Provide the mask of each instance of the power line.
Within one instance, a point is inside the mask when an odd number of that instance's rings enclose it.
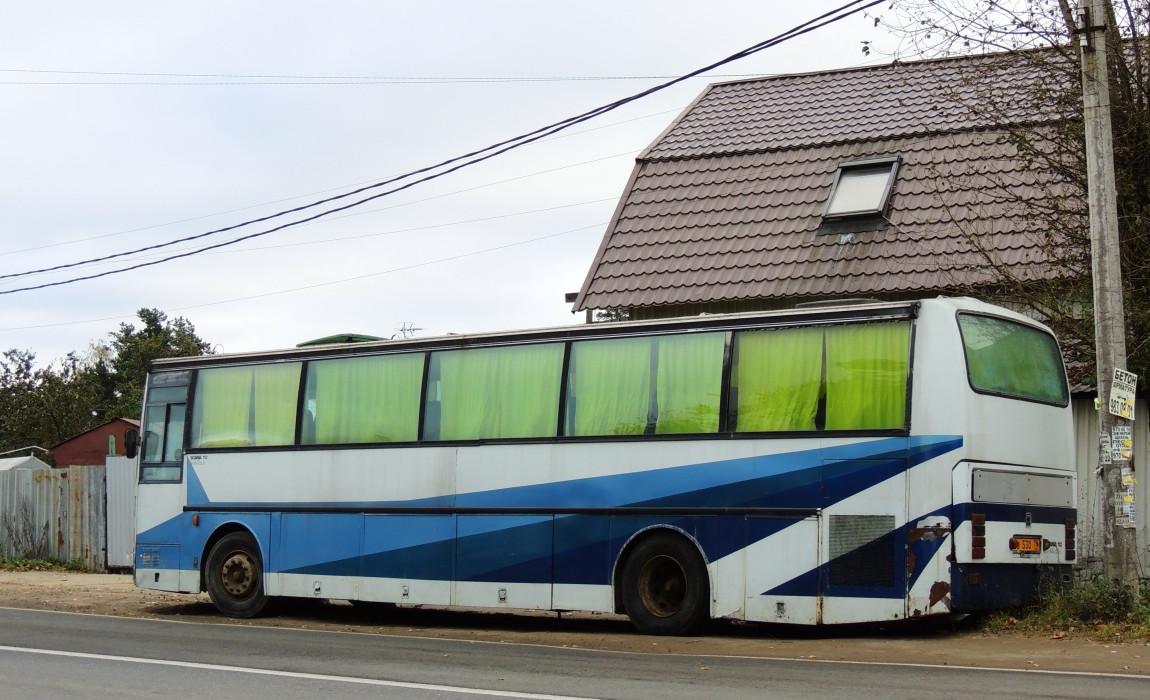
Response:
[[[174,260],[275,232],[362,204],[409,188],[417,184],[441,177],[556,133],[691,78],[837,21],[875,5],[883,0],[872,0],[859,7],[847,10],[863,0],[855,0],[837,9],[819,16],[773,38],[755,45],[710,65],[623,99],[470,153],[342,194],[231,226],[146,247],[83,261],[25,272],[2,275],[0,280],[61,270],[149,251],[214,235],[312,208],[385,186],[462,161],[461,164],[392,189],[325,212],[261,232],[241,237],[186,253],[151,262],[50,283],[1,291],[0,294],[9,294],[78,282],[129,271]]]
[[[59,270],[144,252],[225,232],[316,207],[422,175],[413,181],[320,213],[268,229],[165,258],[121,268],[49,283],[0,291],[2,295],[64,285],[131,271],[194,255],[266,235],[327,216],[444,176],[531,143],[697,76],[838,21],[878,4],[884,0],[856,0],[801,24],[772,38],[754,45],[714,63],[630,96],[475,151],[340,195],[231,226],[127,252],[39,270],[0,276],[1,279]]]
[[[529,244],[604,226],[608,222],[599,222],[594,224],[483,249],[375,272],[297,287],[235,298],[180,307],[170,308],[168,312],[177,312],[267,297],[330,286],[408,270],[420,268]],[[111,317],[10,328],[0,328],[0,332],[31,330],[84,324],[132,318],[131,314]]]
[[[345,85],[412,84],[479,84],[524,83],[587,82],[654,80],[667,80],[677,78],[669,75],[557,76],[526,77],[522,76],[471,77],[393,76],[362,76],[286,75],[134,72],[52,70],[41,69],[0,69],[0,73],[23,73],[41,75],[80,75],[159,78],[178,78],[186,80],[181,82],[107,81],[0,81],[0,84],[19,85],[221,85],[311,85],[332,84]],[[735,78],[756,77],[760,74],[715,74],[712,78]],[[225,79],[237,82],[184,82],[196,78],[212,78]]]
[[[339,217],[327,217],[324,221],[330,221],[408,206],[446,197],[529,178],[596,163],[626,155],[633,154],[632,150],[550,168],[479,185],[406,202],[382,208],[352,213]],[[98,264],[102,262],[107,262],[109,258],[134,255],[136,251],[129,251],[118,255],[76,264]],[[317,223],[319,219],[313,217],[313,219],[296,225],[303,226]],[[146,258],[158,263],[165,261],[155,258]],[[15,275],[0,276],[0,280],[17,276]],[[181,241],[174,241],[164,245],[170,245]],[[561,138],[567,135],[556,137]]]
[[[188,222],[284,202],[334,191],[348,187],[354,187],[373,181],[362,181],[357,183],[289,197],[221,212],[217,212],[164,223],[140,227],[133,229],[16,250],[0,252],[0,256],[11,255],[124,235]],[[634,149],[624,152],[534,172],[417,200],[409,201],[386,208],[397,208],[487,187],[598,162],[634,153]],[[592,131],[613,127],[681,110],[676,108],[616,122],[580,131],[557,135],[552,140],[588,133]],[[36,273],[21,273],[17,275],[0,275],[0,279]],[[361,214],[376,212],[383,209],[375,209]]]
[[[336,279],[304,286],[278,290],[241,297],[202,303],[167,309],[172,313],[262,298],[340,284],[381,275],[404,271],[469,257],[528,244],[607,225],[609,222],[598,223],[489,248],[404,266],[351,277]],[[118,316],[17,327],[0,328],[0,332],[32,330],[78,325],[134,318],[130,313]],[[736,197],[749,193],[755,187],[754,183],[747,183],[741,188],[736,188],[729,196]],[[655,210],[657,214],[667,213],[678,205],[668,204],[665,209]],[[777,166],[766,171],[767,173],[786,170],[787,166]],[[927,140],[909,142],[913,145]]]
[[[481,223],[547,212],[551,212],[594,204],[599,204],[618,200],[617,195],[599,199],[515,212],[428,225],[418,226],[318,240],[303,241],[224,251],[205,253],[207,255],[216,255],[232,253],[246,253],[259,251],[352,241],[414,232],[448,228],[458,226]]]
[[[589,229],[603,227],[611,222],[600,222],[589,225],[484,249],[376,272],[318,283],[235,298],[171,308],[167,311],[177,312],[244,301],[334,285],[446,262],[551,239]],[[0,332],[7,332],[80,325],[133,318],[133,314],[123,314],[118,316],[18,327],[0,328]],[[590,201],[537,210],[513,213],[490,218],[502,218],[586,204],[596,202]],[[758,186],[754,183],[747,183],[726,195],[735,198],[751,193]],[[664,208],[653,210],[656,215],[666,214],[676,208],[677,204],[668,203]],[[787,171],[790,166],[778,165],[765,170],[764,174]],[[925,137],[907,142],[910,146],[926,143],[931,137]],[[903,237],[911,235],[895,222],[889,221]],[[472,222],[464,221],[441,225],[445,226]],[[915,247],[922,247],[916,241],[908,239]],[[383,235],[389,233],[399,233],[405,231],[392,231],[374,235]]]

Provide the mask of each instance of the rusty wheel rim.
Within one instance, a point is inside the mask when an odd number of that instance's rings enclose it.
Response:
[[[661,555],[648,559],[639,574],[638,585],[640,599],[645,609],[653,615],[664,618],[673,616],[681,610],[686,598],[686,574],[679,562],[672,557]]]
[[[225,593],[234,599],[243,599],[252,595],[256,590],[258,579],[256,564],[253,558],[247,552],[237,551],[228,555],[220,566],[220,580]]]

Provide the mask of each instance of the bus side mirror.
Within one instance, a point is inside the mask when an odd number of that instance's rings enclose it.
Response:
[[[134,429],[129,429],[125,431],[124,437],[126,457],[133,460],[137,457],[140,444],[140,439],[139,432]]]

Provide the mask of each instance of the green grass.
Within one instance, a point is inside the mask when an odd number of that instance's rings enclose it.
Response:
[[[986,624],[987,631],[1000,632],[1009,629],[1032,634],[1048,634],[1054,637],[1075,636],[1108,641],[1139,641],[1150,640],[1150,578],[1141,579],[1138,595],[1130,588],[1101,576],[1095,576],[1089,579],[1077,581],[1067,588],[1052,585],[1043,588],[1036,604],[1021,609],[997,613],[989,617]]]
[[[63,571],[82,572],[86,570],[80,562],[74,560],[63,562],[47,559],[40,559],[20,557],[0,557],[0,571],[24,572],[29,571]]]

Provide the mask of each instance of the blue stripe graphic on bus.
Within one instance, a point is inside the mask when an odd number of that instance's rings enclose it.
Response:
[[[709,562],[727,555],[795,523],[796,517],[757,517],[753,533],[743,525],[743,518],[710,516],[647,517],[619,514],[609,517],[573,514],[534,516],[459,515],[448,512],[441,515],[283,513],[280,527],[293,529],[292,542],[315,542],[313,547],[295,547],[277,552],[268,569],[276,572],[444,580],[535,582],[553,580],[564,583],[609,583],[615,556],[633,533],[651,525],[668,524],[688,532],[701,544]],[[952,436],[883,439],[813,450],[688,465],[650,471],[462,494],[452,504],[449,496],[391,502],[250,504],[213,502],[191,463],[186,471],[189,505],[274,508],[285,506],[503,508],[531,505],[535,507],[766,507],[823,508],[854,495],[917,464],[960,447],[962,439]],[[332,547],[333,538],[322,535],[347,531],[344,519],[363,520],[362,549]],[[140,535],[142,541],[157,541],[189,531],[172,521]]]
[[[472,581],[547,582],[553,566],[557,583],[608,583],[614,556],[636,531],[655,524],[670,524],[694,535],[710,560],[721,558],[793,523],[796,518],[778,517],[758,525],[753,540],[741,527],[719,526],[717,516],[683,516],[670,519],[619,514],[606,519],[600,516],[442,515],[438,529],[445,541],[457,537],[454,579]],[[897,474],[909,467],[960,446],[961,440],[939,438],[933,441],[916,440],[911,449],[882,450],[907,442],[897,439],[782,455],[721,462],[626,475],[625,486],[600,491],[639,495],[655,491],[659,496],[619,505],[623,506],[706,507],[713,504],[737,504],[748,507],[827,507]],[[275,568],[286,573],[357,575],[371,571],[373,576],[441,579],[452,563],[451,550],[443,541],[396,543],[391,528],[377,528],[378,538],[365,534],[363,556],[331,557],[331,550],[295,550]],[[517,492],[537,486],[505,490],[507,498],[498,498],[499,491],[471,494],[463,501],[472,506],[481,502],[490,507],[506,507],[510,503],[540,503],[536,500],[521,500]],[[771,474],[664,496],[667,483],[707,484],[756,472]],[[711,472],[706,478],[675,480],[678,475],[696,476],[701,468]],[[364,517],[368,523],[379,519],[411,516],[370,514]],[[771,463],[772,469],[748,469],[756,463]],[[452,532],[449,524],[454,516],[458,532]],[[322,514],[307,514],[308,519],[322,518]],[[593,527],[595,521],[605,522],[607,526]],[[602,477],[605,482],[620,477]],[[789,462],[790,471],[780,468]]]

